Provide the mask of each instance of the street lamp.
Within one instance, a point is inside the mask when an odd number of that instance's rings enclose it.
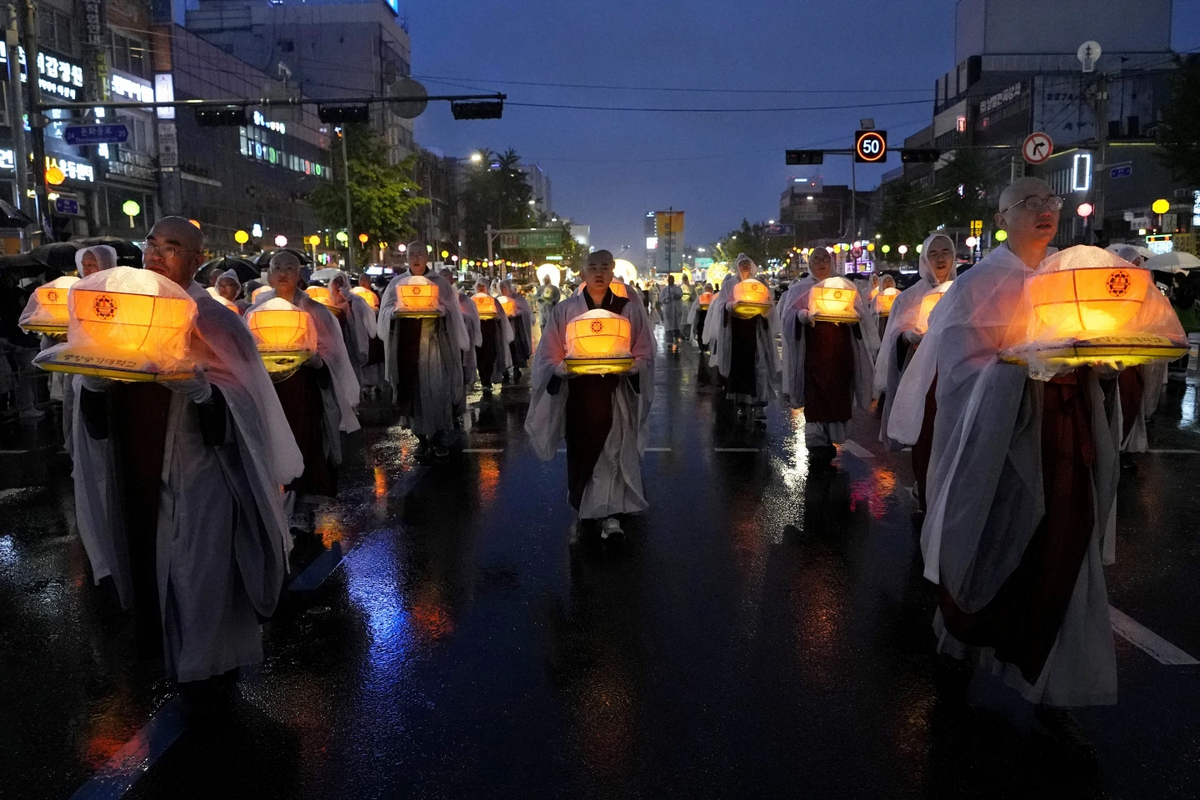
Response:
[[[469,159],[472,163],[477,164],[482,163],[483,159],[483,155],[477,151],[470,155]]]

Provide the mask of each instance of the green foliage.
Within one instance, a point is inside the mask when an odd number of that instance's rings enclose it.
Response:
[[[399,242],[415,233],[411,220],[414,210],[429,203],[428,199],[420,196],[420,188],[413,178],[415,154],[396,166],[389,163],[386,146],[373,129],[364,124],[349,125],[346,130],[346,154],[350,166],[343,161],[341,143],[335,139],[332,150],[334,161],[333,179],[318,186],[309,196],[310,203],[324,224],[332,228],[346,228],[345,176],[349,174],[350,201],[355,237],[364,232],[371,238],[367,248],[379,242]]]
[[[995,196],[1008,180],[1008,161],[990,161],[981,151],[955,150],[953,160],[935,173],[935,182],[930,186],[921,186],[916,181],[896,180],[886,184],[877,230],[882,236],[882,242],[897,246],[905,243],[911,248],[920,243],[934,230],[942,226],[949,228],[968,228],[971,220],[984,220],[985,229],[991,228],[992,208],[989,198]]]
[[[483,151],[482,163],[465,165],[467,177],[462,197],[464,209],[464,239],[467,252],[476,258],[485,257],[487,252],[486,226],[490,223],[494,229],[536,227],[538,223],[533,206],[528,205],[533,196],[527,177],[519,168],[520,156],[510,148],[501,155]],[[536,260],[538,253],[508,250],[501,256],[508,260]]]
[[[715,260],[730,262],[740,253],[744,253],[754,260],[761,267],[765,267],[770,258],[786,260],[788,252],[793,246],[793,238],[784,236],[767,236],[765,232],[768,225],[763,222],[750,223],[744,218],[740,229],[730,232],[713,247]]]
[[[1171,100],[1162,108],[1162,117],[1158,133],[1159,157],[1175,179],[1188,184],[1200,184],[1200,54],[1177,58],[1178,68],[1171,77]]]

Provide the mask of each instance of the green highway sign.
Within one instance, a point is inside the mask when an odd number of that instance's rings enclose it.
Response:
[[[525,232],[501,233],[500,238],[500,249],[521,249],[526,250],[557,249],[563,246],[562,231],[558,229],[536,229]]]

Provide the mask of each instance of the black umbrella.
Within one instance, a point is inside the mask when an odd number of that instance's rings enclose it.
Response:
[[[142,251],[137,245],[128,240],[110,236],[100,236],[71,241],[80,248],[98,245],[104,245],[112,247],[117,252],[117,265],[141,268],[142,264]]]
[[[27,226],[36,224],[36,221],[31,218],[6,201],[0,200],[0,227],[5,228],[22,228]]]
[[[289,252],[297,256],[302,265],[311,265],[312,261],[311,255],[303,250],[295,248],[287,247],[287,248],[267,250],[255,257],[253,262],[263,268],[267,268],[272,257],[281,252]]]
[[[198,281],[203,284],[207,284],[207,275],[214,267],[219,268],[224,272],[231,269],[235,271],[240,282],[244,283],[254,280],[258,280],[261,276],[261,269],[249,260],[235,256],[228,256],[220,258],[212,259],[204,263],[200,268],[196,276]]]
[[[57,242],[41,246],[25,253],[0,257],[0,270],[19,270],[24,277],[38,274],[49,268],[63,273],[75,270],[75,254],[78,248],[74,242]]]

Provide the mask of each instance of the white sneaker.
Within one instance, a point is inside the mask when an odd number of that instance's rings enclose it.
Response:
[[[623,532],[617,519],[612,517],[604,519],[602,523],[601,536],[602,539],[607,539],[612,535],[622,535]]]

